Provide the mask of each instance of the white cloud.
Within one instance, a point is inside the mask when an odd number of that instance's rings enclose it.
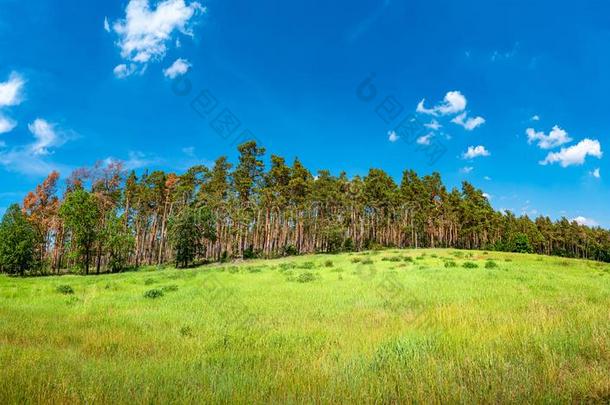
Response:
[[[185,59],[179,58],[168,68],[163,71],[164,76],[173,79],[179,76],[186,74],[192,65]]]
[[[489,181],[491,181],[491,177],[487,176],[484,176],[484,180]]]
[[[490,156],[490,153],[484,146],[480,145],[478,146],[469,146],[467,150],[462,156],[465,159],[473,159],[477,157],[485,157]]]
[[[584,139],[577,144],[566,148],[562,148],[559,152],[549,153],[545,159],[539,163],[543,165],[558,163],[563,167],[567,167],[573,165],[583,165],[587,156],[591,156],[601,158],[603,154],[599,140]]]
[[[388,140],[391,142],[396,142],[400,138],[396,133],[395,131],[392,131],[388,132]]]
[[[434,131],[435,131],[441,128],[442,126],[436,119],[432,119],[432,120],[430,123],[426,124],[424,124],[424,126]]]
[[[430,141],[433,135],[432,133],[428,133],[427,135],[419,136],[421,137],[417,138],[416,143],[420,145],[430,145]]]
[[[106,32],[110,32],[110,25],[107,17],[105,17],[104,20],[104,29]]]
[[[47,156],[52,154],[52,149],[60,146],[66,142],[70,137],[67,132],[58,130],[55,125],[39,118],[27,126],[35,138],[31,143],[15,147],[9,150],[0,151],[0,163],[6,170],[23,174],[30,176],[44,176],[53,170],[66,171],[66,167],[46,160]]]
[[[127,159],[117,159],[113,157],[109,157],[103,160],[104,164],[107,166],[114,164],[120,163],[123,170],[128,171],[135,170],[148,167],[159,163],[161,161],[157,158],[149,156],[142,152],[138,151],[129,151]]]
[[[134,64],[128,64],[130,65],[122,64],[118,64],[113,70],[114,75],[118,78],[122,79],[127,77],[131,75],[137,71],[137,66]]]
[[[482,125],[486,122],[484,118],[479,116],[472,118],[467,118],[467,113],[463,111],[463,113],[455,117],[452,122],[461,126],[465,128],[466,130],[471,131]]]
[[[540,119],[541,118],[537,115],[535,115],[531,117],[531,121],[539,121]]]
[[[590,172],[590,175],[594,177],[595,178],[599,179],[601,177],[600,172],[600,168],[597,168]]]
[[[447,115],[459,113],[465,110],[467,103],[466,98],[462,95],[460,91],[449,91],[445,96],[443,102],[430,109],[425,107],[425,98],[418,104],[416,111],[419,113],[433,115]]]
[[[17,123],[13,120],[7,117],[0,115],[0,134],[6,133],[11,131],[16,127]]]
[[[27,149],[21,148],[15,148],[15,149],[0,152],[0,165],[10,172],[15,172],[30,176],[47,176],[51,171],[56,170],[62,172],[66,171],[64,166],[49,162],[38,156],[33,156]]]
[[[529,144],[536,142],[541,149],[551,149],[572,141],[567,132],[559,127],[560,126],[555,125],[552,129],[548,136],[543,133],[545,132],[538,132],[531,128],[526,128],[526,133],[528,140]]]
[[[165,0],[158,3],[154,9],[151,8],[148,0],[130,0],[126,7],[126,17],[113,23],[112,28],[119,38],[117,44],[121,50],[121,57],[128,62],[145,65],[149,62],[160,60],[164,58],[170,44],[174,43],[174,33],[178,32],[189,36],[193,35],[190,22],[195,14],[206,12],[199,2],[193,1],[187,5],[184,0]]]
[[[43,119],[38,118],[27,126],[30,131],[34,136],[35,140],[30,146],[30,149],[33,155],[47,155],[50,153],[49,148],[59,146],[65,142],[64,137],[55,130],[55,125],[50,123]]]
[[[483,193],[482,195],[488,200],[491,200],[492,198],[492,196],[491,195],[487,193]]]
[[[0,82],[0,107],[12,106],[20,104],[23,98],[22,91],[25,82],[21,75],[15,72],[13,72],[9,75],[9,79],[5,82]]]
[[[577,223],[580,225],[588,226],[591,227],[595,227],[599,225],[595,220],[581,216],[578,216],[570,220]]]
[[[472,172],[475,169],[471,166],[467,166],[460,169],[460,173],[464,174],[468,174]]]

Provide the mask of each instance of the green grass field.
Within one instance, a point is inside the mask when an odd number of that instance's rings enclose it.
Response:
[[[415,402],[507,403],[610,402],[610,265],[591,262],[541,256],[447,250],[388,250],[331,256],[323,255],[209,266],[186,270],[147,268],[138,272],[99,276],[67,276],[23,279],[0,276],[0,403],[212,403],[392,403]]]

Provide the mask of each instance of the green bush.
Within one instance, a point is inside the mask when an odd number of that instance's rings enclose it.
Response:
[[[469,269],[478,268],[478,265],[476,263],[468,261],[467,261],[463,263],[462,267],[465,268]]]
[[[259,267],[249,267],[247,268],[248,272],[253,273],[258,273],[262,271],[263,270]]]
[[[192,328],[189,326],[184,326],[180,328],[180,332],[181,336],[186,337],[192,337],[193,335]]]
[[[165,286],[161,287],[161,291],[165,293],[166,292],[171,292],[179,290],[177,285],[167,285],[169,286]]]
[[[243,255],[243,259],[245,260],[256,259],[258,256],[258,252],[255,251],[252,246],[250,246],[244,250]]]
[[[66,295],[74,294],[74,289],[69,285],[60,285],[56,287],[56,291],[59,293]]]
[[[158,289],[153,289],[146,291],[143,296],[145,297],[143,298],[154,299],[159,298],[163,296],[164,294],[162,290]]]
[[[351,262],[354,263],[358,263],[362,261],[363,260],[359,257],[355,257],[351,259]]]
[[[293,245],[289,245],[284,248],[284,255],[287,256],[294,256],[298,255],[298,252],[295,246]]]
[[[326,268],[327,267],[333,267],[334,265],[333,261],[331,260],[326,260],[324,264]]]
[[[297,267],[301,269],[311,269],[315,268],[315,263],[310,261],[306,262],[305,262],[298,265]]]
[[[413,258],[410,256],[406,256],[402,258],[404,259],[403,260],[406,262],[410,262],[410,263],[414,262]]]
[[[485,268],[490,269],[499,267],[498,266],[496,262],[492,260],[488,260],[485,264]]]
[[[302,272],[296,279],[296,281],[300,283],[304,283],[311,282],[315,280],[315,276],[313,273],[309,272]]]
[[[369,265],[374,263],[375,262],[371,259],[369,258],[365,258],[367,259],[362,260],[362,264]]]
[[[453,261],[446,261],[444,264],[445,267],[448,268],[453,268],[457,267],[457,263]]]
[[[232,274],[237,273],[239,272],[239,268],[236,266],[232,266],[228,268],[228,272]]]

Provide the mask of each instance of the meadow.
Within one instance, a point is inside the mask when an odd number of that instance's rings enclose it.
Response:
[[[134,272],[96,276],[58,276],[22,279],[0,275],[0,403],[405,403],[507,403],[610,402],[610,265],[589,261],[495,252],[440,250],[390,250],[334,255],[318,255],[211,265],[186,270],[150,267]]]

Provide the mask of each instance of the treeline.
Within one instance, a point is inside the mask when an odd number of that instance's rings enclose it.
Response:
[[[44,182],[26,196],[21,207],[14,205],[7,210],[0,226],[0,267],[2,271],[20,274],[58,272],[67,269],[84,273],[115,272],[130,267],[171,262],[183,267],[195,262],[222,261],[238,258],[271,257],[319,252],[355,251],[383,247],[445,247],[523,252],[610,261],[610,232],[599,227],[591,228],[563,218],[555,223],[543,215],[535,219],[494,210],[482,192],[466,181],[459,189],[447,190],[437,172],[420,178],[413,170],[405,170],[399,185],[383,170],[371,169],[365,177],[348,178],[345,172],[335,176],[325,169],[314,175],[297,158],[289,166],[283,157],[272,155],[268,169],[263,160],[265,151],[253,141],[238,146],[239,159],[234,166],[223,156],[212,167],[194,166],[181,175],[164,171],[125,174],[120,163],[101,164],[72,172],[60,193],[58,172],[51,173]]]

